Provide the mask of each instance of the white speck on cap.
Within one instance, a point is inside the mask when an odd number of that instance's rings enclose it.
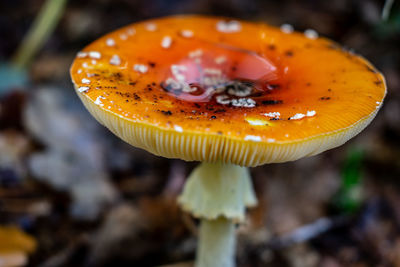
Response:
[[[172,43],[172,38],[170,36],[167,36],[163,37],[163,38],[161,42],[161,46],[166,49],[171,47]]]
[[[222,74],[222,70],[221,69],[211,68],[205,68],[204,71],[205,74],[216,75],[220,75]]]
[[[199,49],[189,52],[188,56],[190,57],[188,58],[193,58],[202,56],[203,52],[201,49]]]
[[[170,77],[166,81],[167,86],[168,86],[173,90],[179,90],[189,93],[194,92],[198,89],[195,87],[190,87],[189,84],[184,81],[184,77],[181,79],[177,81]],[[180,78],[180,75],[178,75],[178,78]]]
[[[78,92],[80,92],[80,93],[88,91],[90,88],[86,86],[82,86],[78,88]]]
[[[79,58],[84,58],[88,56],[88,53],[86,52],[81,52],[81,51],[77,53],[76,57]]]
[[[280,118],[280,114],[281,116],[280,112],[270,112],[262,114],[264,115],[271,118]]]
[[[245,119],[250,125],[259,126],[263,126],[267,125],[267,121],[260,119],[249,118],[245,118]]]
[[[173,64],[172,66],[171,64],[171,71],[174,77],[180,82],[184,82],[186,78],[185,77],[182,73],[183,71],[184,73],[187,69],[186,66],[182,65],[177,65]]]
[[[220,56],[216,58],[215,61],[216,64],[221,64],[225,62],[227,60],[225,56]]]
[[[217,103],[224,105],[229,104],[232,102],[230,101],[228,96],[226,95],[219,95],[215,97]]]
[[[93,66],[94,65],[97,64],[97,61],[93,59],[91,62]]]
[[[240,98],[238,99],[232,99],[231,104],[234,106],[239,107],[243,107],[250,108],[255,107],[256,103],[253,99],[249,98]]]
[[[181,90],[182,88],[182,84],[170,77],[166,80],[165,84],[171,89],[174,90]]]
[[[113,45],[114,47],[116,43],[115,43],[114,39],[110,38],[107,38],[106,41],[106,45],[112,47]]]
[[[140,64],[135,64],[133,69],[138,72],[142,73],[146,73],[148,71],[148,67],[146,65]]]
[[[288,34],[293,33],[294,29],[294,27],[292,25],[288,24],[282,24],[280,27],[280,29],[283,33]]]
[[[79,74],[82,73],[82,69],[78,69],[77,73]]]
[[[175,125],[174,126],[175,131],[179,132],[183,132],[183,130],[181,126]]]
[[[261,141],[261,137],[259,136],[250,135],[246,135],[244,139],[246,141],[252,141],[259,142]]]
[[[121,60],[119,56],[117,55],[113,55],[110,60],[109,62],[111,65],[115,65],[117,66],[121,64]]]
[[[101,57],[101,56],[100,52],[96,51],[90,51],[89,53],[89,57],[93,59],[100,59]]]
[[[378,101],[375,103],[379,105],[381,103]]]
[[[307,115],[300,113],[296,113],[294,116],[290,117],[290,120],[298,120],[303,118]]]
[[[306,116],[308,117],[312,117],[316,115],[316,111],[314,110],[310,111],[307,111]]]
[[[127,40],[128,38],[129,37],[125,34],[123,33],[119,35],[119,38],[122,40]]]
[[[128,28],[130,29],[127,29],[126,33],[131,36],[135,34],[136,32],[137,31],[133,28]]]
[[[89,79],[83,78],[81,82],[85,84],[90,84],[91,81]]]
[[[185,65],[181,65],[173,64],[171,66],[171,71],[173,74],[174,75],[180,72],[184,72],[188,69],[187,68]]]
[[[176,74],[175,77],[178,81],[185,81],[186,79],[185,75],[178,73],[180,74]]]
[[[82,67],[87,68],[89,67],[87,63],[88,62],[84,62],[83,64],[82,62]]]
[[[287,74],[289,70],[289,67],[287,65],[284,69],[284,73]]]
[[[156,31],[157,29],[157,25],[154,23],[147,23],[145,27],[147,29],[145,30],[152,31]]]
[[[98,96],[95,101],[94,104],[101,106],[103,106],[104,105],[101,100],[106,98],[102,96]]]
[[[189,30],[183,30],[180,32],[181,36],[182,36],[186,38],[190,38],[194,36],[194,35],[193,31]]]
[[[307,38],[312,39],[317,39],[319,35],[318,34],[315,30],[311,29],[308,29],[304,31],[304,34]]]
[[[217,22],[216,27],[217,30],[224,33],[233,33],[238,32],[241,30],[241,26],[240,22],[233,20],[229,21],[221,21]]]

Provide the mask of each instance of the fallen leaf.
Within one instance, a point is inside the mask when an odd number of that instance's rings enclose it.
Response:
[[[25,233],[18,228],[14,226],[0,226],[0,267],[23,266],[28,263],[28,254],[29,254],[35,251],[37,245],[35,239],[31,236]]]

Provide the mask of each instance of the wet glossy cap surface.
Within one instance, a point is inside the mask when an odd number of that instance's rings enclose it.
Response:
[[[71,74],[77,93],[90,112],[104,125],[127,142],[161,156],[188,160],[228,162],[248,166],[255,166],[271,162],[282,162],[316,154],[342,144],[358,133],[369,124],[382,104],[386,91],[385,79],[372,65],[359,56],[344,50],[335,43],[320,37],[313,31],[302,33],[292,32],[289,26],[277,28],[261,24],[212,17],[192,16],[177,16],[164,18],[133,24],[100,38],[79,52],[71,68]]]

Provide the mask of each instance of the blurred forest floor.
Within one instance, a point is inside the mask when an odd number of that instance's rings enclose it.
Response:
[[[386,76],[389,90],[384,106],[370,126],[361,134],[345,145],[317,156],[289,163],[268,165],[251,169],[260,205],[249,211],[247,223],[238,227],[237,266],[337,267],[342,266],[400,266],[400,160],[400,3],[396,0],[388,21],[382,21],[381,16],[384,1],[363,0],[303,1],[210,0],[188,1],[70,0],[55,31],[27,70],[26,82],[18,86],[1,86],[0,93],[0,267],[7,261],[21,264],[28,259],[28,266],[160,266],[191,266],[196,246],[196,221],[176,207],[176,198],[186,177],[196,164],[161,158],[125,144],[102,127],[90,116],[74,93],[68,70],[76,53],[87,44],[106,33],[130,23],[158,16],[187,13],[221,15],[279,25],[289,23],[300,31],[311,28],[366,57]],[[44,1],[38,0],[2,0],[0,4],[0,84],[7,79],[24,79],[8,72],[7,65]]]

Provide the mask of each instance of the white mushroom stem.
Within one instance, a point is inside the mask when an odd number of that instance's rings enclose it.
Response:
[[[235,266],[234,262],[235,240],[235,224],[244,220],[246,207],[256,206],[257,202],[252,185],[250,175],[247,168],[231,164],[213,163],[201,163],[190,175],[178,200],[179,203],[184,210],[191,213],[195,217],[202,219],[201,223],[199,241],[197,252],[196,267],[231,267]]]
[[[224,218],[220,218],[214,220],[202,219],[199,234],[199,241],[197,251],[196,262],[195,267],[231,267],[235,266],[235,250],[236,244],[235,225],[232,220]]]

